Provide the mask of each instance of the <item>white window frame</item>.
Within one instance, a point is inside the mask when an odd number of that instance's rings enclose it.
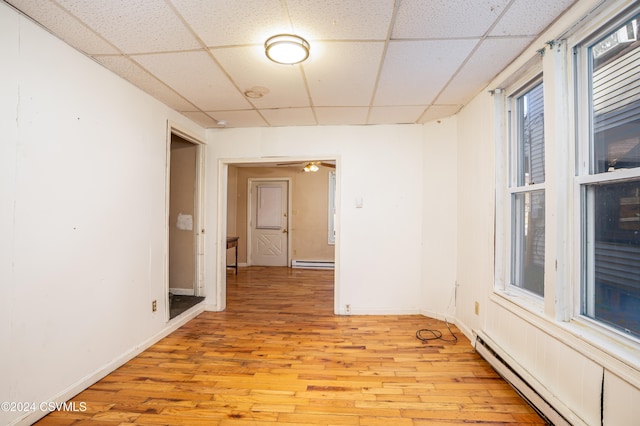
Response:
[[[545,206],[548,210],[546,177],[544,183],[522,186],[517,186],[517,171],[513,169],[517,161],[518,130],[517,125],[517,98],[540,83],[544,83],[541,58],[534,58],[533,63],[518,72],[506,89],[499,89],[493,92],[496,108],[496,127],[503,130],[497,133],[496,148],[497,167],[496,172],[496,255],[494,292],[499,295],[506,298],[530,311],[541,314],[544,309],[544,298],[530,291],[511,284],[512,268],[512,239],[514,238],[512,226],[513,221],[512,198],[515,194],[543,190],[545,194]],[[545,147],[545,163],[547,163],[547,151]],[[545,254],[545,271],[547,268],[547,260]]]
[[[614,373],[640,384],[640,341],[588,318],[580,315],[581,279],[581,245],[582,231],[580,186],[605,176],[595,177],[583,173],[585,152],[576,145],[590,129],[582,129],[577,124],[588,104],[576,94],[577,82],[586,76],[576,74],[573,48],[591,37],[602,28],[610,28],[611,19],[624,13],[621,21],[633,15],[628,1],[599,6],[588,18],[571,27],[544,46],[544,54],[518,59],[520,67],[493,84],[491,90],[494,102],[495,198],[495,223],[494,292],[490,297],[491,301],[542,330],[558,336],[568,344]],[[545,122],[546,203],[545,244],[545,296],[542,301],[508,285],[510,274],[510,196],[507,190],[510,178],[509,125],[506,100],[542,72],[544,74]],[[605,174],[607,179],[627,179],[636,175],[634,171],[620,170]]]
[[[588,54],[588,47],[620,25],[640,12],[640,7],[635,7],[620,14],[613,20],[608,21],[602,18],[580,32],[573,35],[568,41],[575,59],[571,65],[576,79],[571,89],[576,107],[574,116],[575,128],[575,140],[576,172],[573,181],[574,201],[574,236],[575,260],[572,292],[573,296],[572,316],[574,321],[599,335],[603,335],[618,341],[638,345],[640,338],[626,333],[619,329],[582,314],[583,298],[583,285],[588,285],[593,279],[589,266],[593,261],[586,247],[587,241],[585,231],[590,229],[587,223],[586,189],[589,184],[623,182],[640,178],[640,168],[618,170],[600,173],[592,173],[592,149],[591,138],[593,133],[591,119],[591,93],[589,85],[589,74],[590,60]],[[613,13],[608,17],[616,15]]]
[[[541,192],[546,196],[546,180],[542,183],[535,183],[528,185],[518,183],[519,173],[518,169],[520,142],[521,144],[519,127],[520,117],[520,113],[518,105],[518,99],[537,86],[544,83],[542,74],[539,74],[525,84],[517,88],[507,99],[509,127],[509,170],[508,199],[507,203],[509,223],[508,255],[508,271],[506,284],[512,292],[523,293],[523,296],[530,297],[541,303],[544,297],[514,284],[511,278],[514,271],[514,239],[518,237],[513,234],[514,220],[513,197],[518,194],[534,193]]]

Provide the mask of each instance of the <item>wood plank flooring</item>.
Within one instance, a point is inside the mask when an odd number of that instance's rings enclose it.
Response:
[[[238,275],[227,274],[227,310],[223,312],[205,312],[131,361],[75,397],[76,404],[86,403],[86,412],[54,412],[43,418],[37,425],[348,425],[386,426],[475,424],[544,425],[544,421],[492,369],[474,350],[462,333],[453,327],[458,343],[435,341],[424,343],[415,338],[416,330],[426,328],[440,330],[446,338],[450,335],[444,323],[421,316],[333,316],[333,271],[253,267],[239,269]]]

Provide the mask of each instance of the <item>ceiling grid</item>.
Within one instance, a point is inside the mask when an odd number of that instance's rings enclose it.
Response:
[[[551,23],[557,19],[575,0],[332,0],[113,0],[98,2],[79,0],[4,0],[55,35],[146,92],[205,127],[241,127],[423,123],[453,115],[474,97]],[[294,32],[311,43],[310,57],[298,65],[277,64],[266,59],[263,42],[271,35]]]

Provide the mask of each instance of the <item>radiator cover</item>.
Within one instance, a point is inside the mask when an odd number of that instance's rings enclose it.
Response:
[[[489,338],[477,335],[474,344],[476,351],[493,367],[495,371],[507,381],[538,413],[544,419],[551,425],[560,426],[572,426],[547,400],[544,396],[540,393],[520,374],[504,359],[508,356],[502,356],[494,350],[488,342]]]
[[[335,267],[335,262],[331,261],[311,260],[292,260],[292,268],[309,269],[329,269],[333,270]]]

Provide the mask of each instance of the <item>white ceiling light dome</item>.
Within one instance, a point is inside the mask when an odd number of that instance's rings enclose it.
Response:
[[[291,34],[278,34],[267,39],[265,43],[265,53],[268,58],[274,62],[278,63],[291,65],[303,62],[309,57],[310,45],[305,39],[299,36]]]

